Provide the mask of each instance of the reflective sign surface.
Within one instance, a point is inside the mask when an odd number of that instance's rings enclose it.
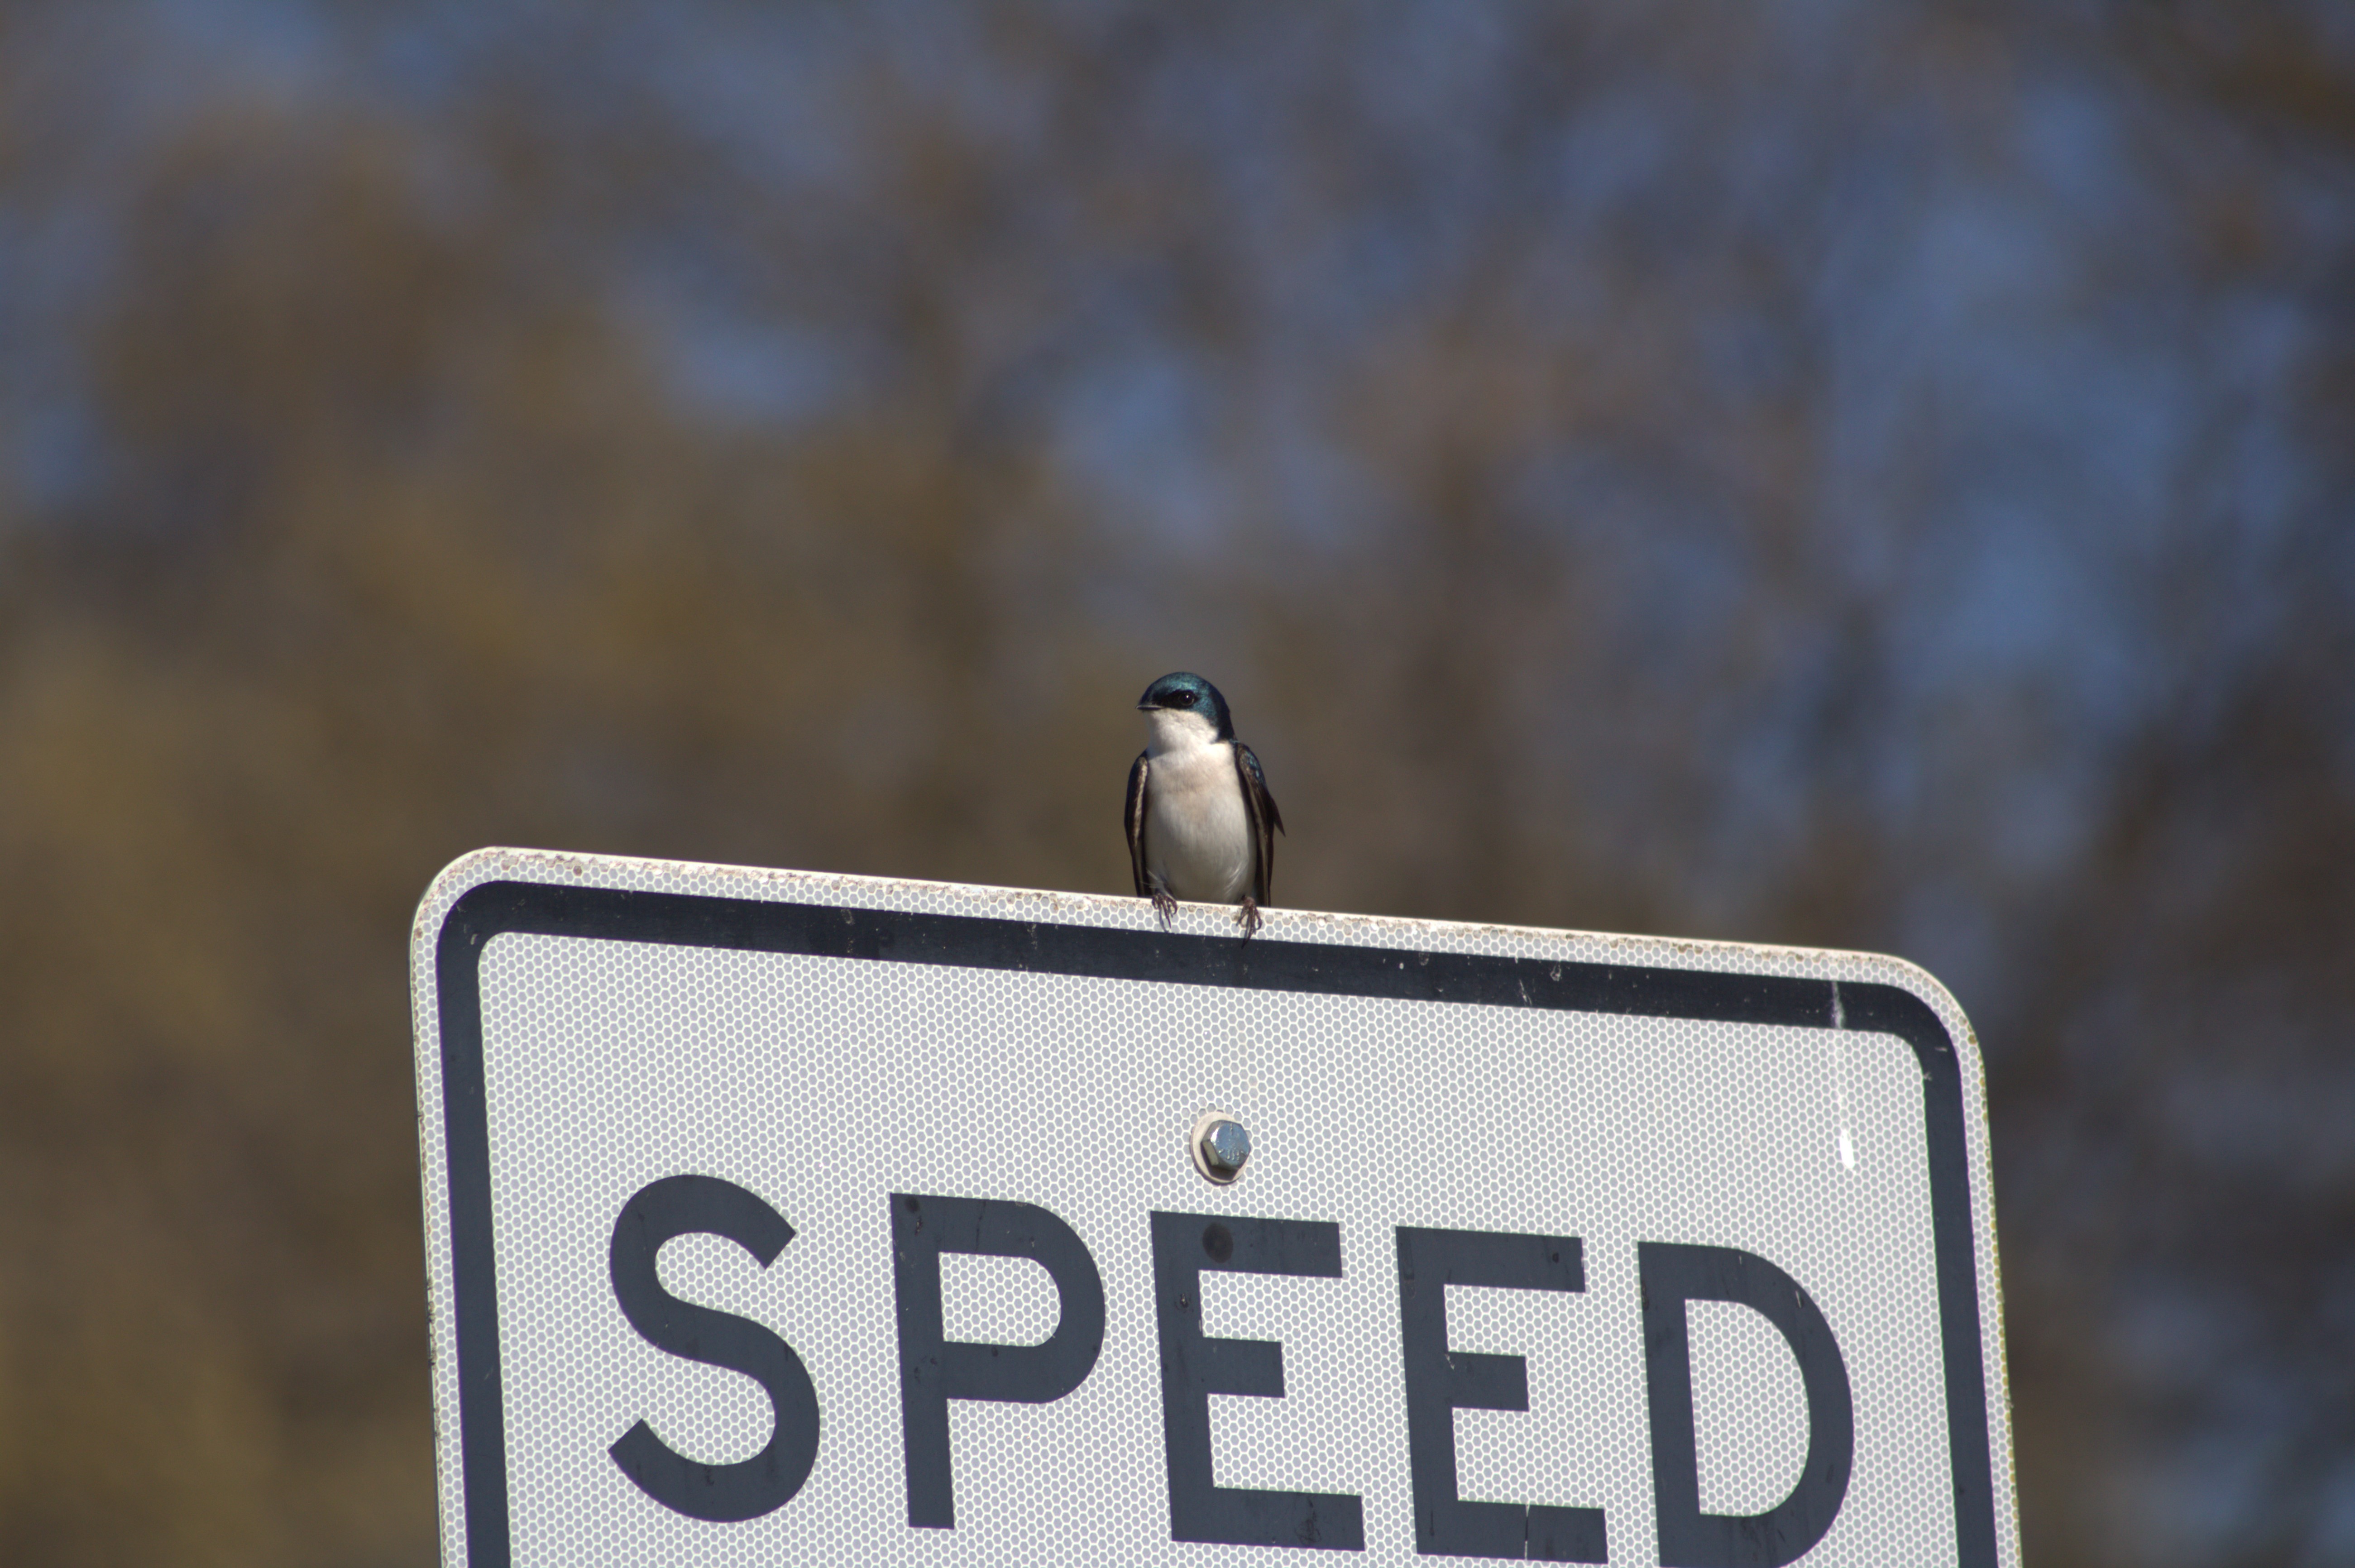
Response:
[[[1246,945],[1219,912],[1191,909],[1164,935],[1137,901],[485,850],[445,872],[420,911],[414,968],[445,1558],[502,1563],[1184,1563],[1512,1557],[1633,1563],[2017,1562],[1981,1091],[1968,1029],[1935,982],[1892,959],[1281,912]],[[1211,1110],[1246,1126],[1252,1151],[1239,1181],[1207,1180],[1188,1141]]]

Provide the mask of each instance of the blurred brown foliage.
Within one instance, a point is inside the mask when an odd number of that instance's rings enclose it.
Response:
[[[2355,1555],[2354,853],[2355,43],[2326,6],[1955,4],[1876,9],[1373,5],[1344,14],[1002,5],[949,22],[720,5],[471,20],[463,7],[0,11],[0,1557],[21,1563],[418,1563],[434,1543],[404,955],[410,905],[441,863],[493,842],[1117,891],[1126,874],[1114,809],[1145,681],[1182,666],[1223,684],[1293,822],[1278,896],[1289,905],[1902,949],[1954,980],[1988,1042],[2027,1545],[2038,1563],[2303,1563]],[[784,344],[749,402],[730,390],[731,344]]]

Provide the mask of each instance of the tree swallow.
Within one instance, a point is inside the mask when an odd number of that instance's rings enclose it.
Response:
[[[1129,773],[1124,816],[1137,896],[1150,898],[1166,931],[1180,901],[1240,904],[1245,939],[1261,928],[1260,907],[1271,901],[1273,835],[1284,827],[1255,754],[1236,738],[1227,705],[1217,688],[1198,676],[1181,672],[1162,677],[1146,690],[1137,707],[1146,717],[1148,743]]]

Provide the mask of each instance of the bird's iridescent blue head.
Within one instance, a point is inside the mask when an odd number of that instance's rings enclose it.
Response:
[[[1160,677],[1146,688],[1137,706],[1143,712],[1167,711],[1196,714],[1213,727],[1217,741],[1231,741],[1235,735],[1227,706],[1220,691],[1201,677],[1187,672],[1176,672]]]

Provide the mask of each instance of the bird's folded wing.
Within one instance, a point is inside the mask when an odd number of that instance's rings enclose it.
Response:
[[[1280,812],[1265,784],[1259,761],[1248,746],[1238,741],[1232,744],[1240,784],[1255,839],[1257,852],[1253,898],[1260,905],[1271,904],[1274,833],[1284,830]]]
[[[1141,897],[1151,896],[1144,847],[1144,826],[1146,804],[1146,786],[1148,769],[1147,754],[1141,752],[1129,773],[1124,810],[1125,831],[1132,861],[1135,895]]]

